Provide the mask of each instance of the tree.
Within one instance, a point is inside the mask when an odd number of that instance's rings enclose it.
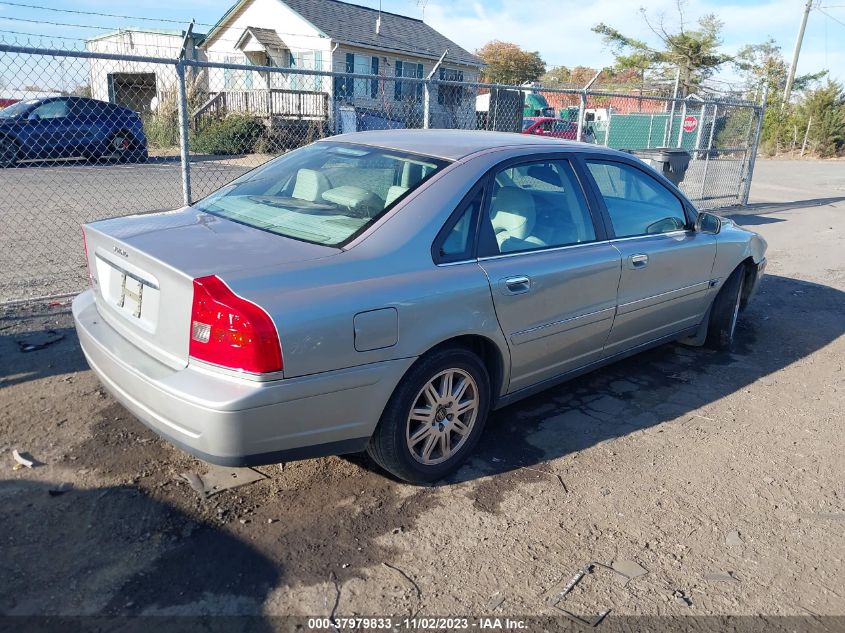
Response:
[[[526,51],[516,44],[497,40],[493,40],[474,52],[484,62],[485,66],[482,72],[482,81],[493,83],[499,83],[513,85],[518,85],[528,82],[536,82],[544,73],[547,67],[537,51],[533,52]]]
[[[757,91],[765,84],[769,85],[767,105],[775,105],[779,107],[788,72],[788,67],[782,56],[780,47],[771,38],[763,43],[748,45],[739,50],[733,61],[734,67],[743,76],[747,98],[755,99]],[[794,81],[793,88],[794,92],[801,92],[826,75],[828,71],[824,71],[797,76]]]
[[[845,91],[840,83],[829,79],[826,85],[815,90],[809,91],[804,94],[798,108],[798,112],[802,119],[809,124],[809,137],[814,151],[822,158],[835,156],[845,149]]]
[[[644,9],[640,9],[640,13],[647,25],[661,42],[661,47],[656,48],[641,40],[627,36],[607,24],[600,23],[591,30],[603,37],[606,45],[614,52],[617,69],[637,69],[644,78],[646,70],[654,70],[665,73],[676,68],[680,71],[680,97],[698,90],[703,81],[708,78],[723,64],[733,58],[718,51],[721,44],[720,34],[723,24],[714,14],[707,14],[696,20],[697,28],[688,29],[685,24],[683,12],[684,4],[679,0],[677,6],[680,20],[676,31],[670,32],[663,15],[659,16],[655,24]]]

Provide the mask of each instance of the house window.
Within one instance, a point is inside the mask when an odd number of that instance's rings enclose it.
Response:
[[[224,82],[224,89],[228,90],[232,90],[241,88],[242,84],[240,77],[243,71],[236,70],[226,67],[223,68]],[[231,64],[237,64],[242,62],[242,59],[236,56],[226,56],[224,59],[224,63]]]
[[[308,51],[304,52],[289,52],[289,67],[294,68],[308,70],[320,70],[322,64],[321,51]],[[309,91],[316,90],[317,79],[313,75],[293,74],[293,72],[290,76],[289,88],[293,90],[300,90]]]
[[[448,85],[439,84],[438,87],[438,104],[446,106],[458,106],[462,104],[464,90],[462,86]],[[439,79],[443,81],[463,82],[464,78],[463,71],[441,67],[439,70]]]
[[[346,78],[336,77],[334,81],[334,97],[340,99],[348,99],[366,97],[376,98],[378,94],[379,84],[378,79],[367,80],[367,79],[350,77]],[[349,53],[345,53],[345,72],[350,74],[379,75],[379,57]]]
[[[394,90],[394,97],[396,101],[409,100],[422,101],[423,86],[421,82],[400,81],[396,80]],[[419,63],[405,62],[396,59],[395,64],[395,77],[416,78],[423,79],[423,64]]]

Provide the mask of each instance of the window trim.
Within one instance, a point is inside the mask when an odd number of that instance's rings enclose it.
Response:
[[[529,255],[564,249],[591,246],[608,242],[611,238],[605,227],[605,221],[593,191],[585,185],[586,180],[585,167],[580,161],[580,152],[568,152],[541,153],[513,157],[500,161],[488,169],[469,190],[446,220],[431,245],[432,260],[436,266],[445,266],[520,255]],[[480,252],[482,239],[490,240],[490,235],[482,235],[482,219],[489,210],[494,175],[500,171],[520,164],[546,162],[564,159],[569,162],[584,195],[590,217],[596,237],[593,241],[561,246],[556,246],[506,253],[484,254]],[[479,189],[483,189],[482,204],[476,217],[473,247],[467,259],[444,262],[439,261],[439,248],[449,231],[470,202]]]
[[[661,181],[661,178],[654,174],[633,160],[627,160],[622,157],[612,155],[581,153],[578,157],[583,164],[582,169],[595,198],[606,225],[608,238],[609,241],[646,237],[650,237],[692,231],[697,213],[691,207],[690,203],[670,186]],[[627,166],[636,170],[675,197],[678,201],[687,222],[685,228],[661,233],[644,233],[628,236],[617,236],[603,195],[588,166],[587,162],[594,162],[615,163]],[[671,184],[667,179],[667,183]]]
[[[480,219],[487,203],[487,180],[485,174],[465,195],[441,227],[431,245],[431,252],[432,260],[435,265],[449,265],[474,261],[477,257]],[[462,254],[457,256],[445,256],[440,253],[440,249],[445,242],[454,227],[479,194],[481,195],[481,203],[478,208],[473,214],[469,248],[466,255]]]

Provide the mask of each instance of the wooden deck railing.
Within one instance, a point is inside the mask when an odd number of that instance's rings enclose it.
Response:
[[[213,94],[198,108],[192,114],[194,125],[199,125],[203,119],[218,116],[224,113],[240,113],[263,117],[272,116],[295,119],[327,120],[329,115],[329,97],[327,93],[321,92],[278,89],[259,89],[255,90],[226,90]]]

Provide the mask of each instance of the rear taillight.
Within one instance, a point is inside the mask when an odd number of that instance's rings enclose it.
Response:
[[[259,306],[234,294],[224,282],[216,276],[208,276],[193,280],[193,298],[189,354],[193,358],[224,367],[254,373],[263,373],[283,370],[282,354],[278,333],[270,316]]]
[[[86,265],[87,275],[89,286],[93,286],[93,276],[91,270],[88,251],[87,246],[87,241],[84,229],[83,228],[82,233],[84,252],[85,261]]]

